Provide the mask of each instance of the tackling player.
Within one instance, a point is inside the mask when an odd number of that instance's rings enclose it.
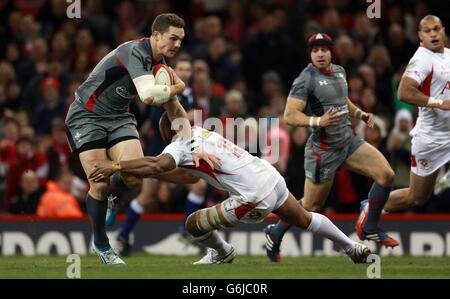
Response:
[[[241,223],[255,223],[263,221],[266,216],[272,212],[280,216],[283,220],[299,227],[323,236],[333,241],[356,263],[365,263],[370,251],[365,245],[352,241],[326,217],[320,214],[306,211],[289,191],[282,176],[267,162],[257,157],[253,156],[243,149],[235,145],[218,134],[199,127],[193,127],[193,133],[200,146],[206,153],[219,158],[220,162],[213,168],[209,167],[206,163],[200,163],[199,168],[194,165],[190,148],[191,144],[180,139],[171,128],[171,124],[165,113],[160,122],[161,135],[166,142],[172,141],[158,157],[145,157],[127,161],[99,162],[94,164],[94,170],[89,178],[94,181],[102,180],[117,171],[141,177],[153,177],[177,183],[191,183],[201,177],[214,187],[229,192],[230,197],[221,203],[209,208],[199,210],[190,215],[186,222],[186,229],[193,236],[195,241],[211,249],[203,258],[193,264],[217,264],[231,262],[235,255],[234,247],[222,239],[217,233],[217,229],[231,228]]]

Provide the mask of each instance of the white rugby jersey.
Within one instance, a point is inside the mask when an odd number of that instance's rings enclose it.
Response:
[[[444,53],[436,53],[422,46],[420,46],[411,59],[407,67],[403,76],[407,76],[415,80],[419,83],[419,88],[425,95],[434,97],[435,99],[450,100],[450,50],[447,48],[444,49]],[[440,109],[424,107],[419,107],[419,115],[415,126],[411,132],[412,137],[418,136],[422,139],[432,142],[443,144],[450,142],[450,111],[445,111]]]
[[[200,127],[194,126],[193,133],[200,146],[201,150],[207,153],[217,156],[221,161],[222,165],[213,170],[207,163],[201,160],[198,169],[194,165],[191,152],[189,147],[185,142],[181,142],[179,138],[170,144],[163,150],[162,154],[166,153],[171,155],[178,166],[183,168],[195,176],[205,179],[208,183],[219,189],[227,191],[233,195],[239,195],[244,197],[250,202],[255,203],[260,201],[270,193],[274,188],[280,176],[276,169],[267,162],[257,157],[253,156],[243,149],[234,144],[215,132],[211,132]]]

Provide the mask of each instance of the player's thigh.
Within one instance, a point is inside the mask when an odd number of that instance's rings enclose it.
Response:
[[[284,178],[278,174],[277,182],[270,193],[261,197],[256,196],[250,200],[243,196],[232,195],[221,203],[221,211],[228,222],[234,225],[241,223],[258,223],[264,220],[269,214],[278,209],[286,202],[289,196],[289,191],[287,188]]]
[[[310,213],[306,211],[293,195],[292,193],[289,193],[288,199],[277,209],[273,212],[279,216],[282,220],[296,226],[306,229],[311,221],[311,217]]]
[[[89,176],[93,170],[93,166],[96,162],[101,161],[105,161],[109,160],[106,149],[102,148],[98,148],[100,149],[93,149],[84,151],[80,153],[79,154],[79,158],[86,175],[87,176]]]
[[[323,207],[331,189],[333,185],[333,178],[328,181],[320,183],[314,183],[308,179],[305,180],[304,195],[302,202],[303,207],[308,211],[312,211],[316,212],[320,211]]]
[[[425,176],[419,176],[411,171],[410,176],[409,197],[417,204],[421,204],[427,201],[430,197],[433,191],[434,187],[439,172],[438,170],[433,173],[429,175]]]
[[[394,177],[394,173],[388,162],[384,156],[377,149],[371,145],[365,142],[361,145],[345,160],[344,165],[349,169],[355,172],[369,177],[373,179],[377,182],[384,186],[388,186],[391,184]]]
[[[108,154],[111,160],[115,161],[126,160],[130,160],[140,158],[144,156],[140,140],[135,138],[131,139],[125,140],[118,143],[108,149]]]
[[[134,138],[126,140],[120,142],[108,149],[108,154],[112,161],[130,160],[144,157],[141,144],[139,139]],[[142,183],[142,179],[134,176],[125,174],[121,174],[122,177],[126,185],[131,189],[135,188],[140,187]]]

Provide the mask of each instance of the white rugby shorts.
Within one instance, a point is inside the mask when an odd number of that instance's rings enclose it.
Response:
[[[411,160],[411,171],[415,174],[419,176],[427,176],[433,173],[440,168],[450,161],[450,141],[445,144],[441,144],[425,141],[417,136],[412,139]]]
[[[247,201],[245,197],[233,195],[222,202],[220,207],[224,216],[228,222],[235,225],[239,223],[257,223],[263,221],[265,217],[285,203],[289,195],[289,191],[286,185],[284,178],[280,175],[274,190],[260,201],[256,202],[252,201],[253,202]]]

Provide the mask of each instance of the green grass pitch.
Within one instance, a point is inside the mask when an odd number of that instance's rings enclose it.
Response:
[[[100,264],[99,259],[95,256],[81,256],[81,278],[166,278],[202,279],[225,278],[231,279],[246,278],[266,279],[289,278],[299,279],[304,278],[367,278],[366,274],[368,265],[361,264],[355,265],[346,257],[284,257],[279,264],[270,263],[265,256],[237,256],[232,264],[218,265],[191,265],[193,261],[197,260],[198,256],[172,256],[139,254],[134,256],[125,258],[127,265],[112,266]],[[381,258],[381,278],[450,278],[450,257],[395,257],[391,256]],[[69,265],[64,256],[42,256],[30,257],[16,256],[14,257],[0,257],[0,278],[66,278],[66,270]]]

